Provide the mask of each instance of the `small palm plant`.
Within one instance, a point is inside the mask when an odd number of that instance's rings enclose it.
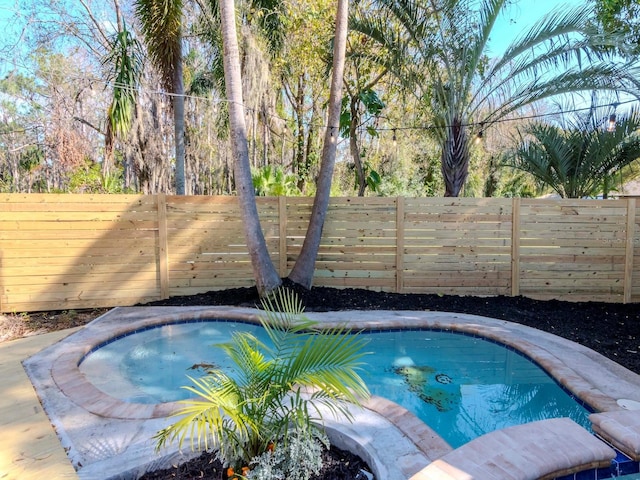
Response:
[[[182,401],[185,407],[175,414],[183,418],[156,434],[157,449],[177,439],[181,446],[188,435],[193,449],[216,450],[217,457],[227,467],[236,468],[267,461],[264,455],[278,448],[292,450],[288,444],[290,439],[313,445],[322,435],[316,423],[323,418],[315,406],[324,405],[335,415],[344,415],[349,418],[348,404],[357,404],[370,394],[358,371],[362,365],[364,339],[339,326],[320,330],[316,323],[304,318],[302,302],[290,290],[280,289],[272,296],[262,301],[265,313],[261,322],[271,340],[269,345],[247,332],[236,333],[229,343],[218,345],[234,363],[233,371],[211,370],[201,379],[191,379],[195,386],[184,387],[199,398]],[[297,473],[294,478],[308,478]],[[291,474],[284,472],[291,479]]]
[[[585,119],[579,118],[575,121],[568,120],[566,126],[560,126],[544,123],[534,123],[527,127],[521,135],[520,144],[512,158],[508,162],[509,166],[529,173],[539,182],[550,187],[562,198],[575,198],[594,197],[601,193],[606,197],[609,191],[612,178],[621,174],[640,159],[640,111],[633,109],[626,115],[620,116],[617,123],[612,131],[606,129],[592,106]]]

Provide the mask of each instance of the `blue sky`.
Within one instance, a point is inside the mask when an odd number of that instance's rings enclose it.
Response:
[[[491,37],[491,52],[497,55],[501,54],[512,41],[521,33],[526,31],[538,20],[551,11],[560,6],[573,7],[587,4],[586,0],[566,0],[562,1],[552,0],[517,0],[514,5],[507,6],[496,22]]]

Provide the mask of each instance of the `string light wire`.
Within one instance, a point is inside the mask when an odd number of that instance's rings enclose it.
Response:
[[[151,95],[159,95],[171,98],[180,96],[186,99],[209,102],[216,104],[228,104],[232,102],[223,98],[214,99],[192,94],[180,94],[141,87],[135,87],[94,77],[69,76],[69,78],[103,84],[106,88],[111,87],[125,90],[129,89]],[[595,107],[581,107],[572,109],[513,117],[503,118],[490,122],[491,125],[495,124],[541,118],[587,111]],[[396,131],[419,130],[425,131],[451,127],[448,125],[438,126],[434,125],[394,125],[387,127],[376,127],[378,132],[393,131],[393,138],[397,141]],[[269,117],[285,122],[288,120],[273,113],[266,113],[261,110],[244,105],[240,105],[245,109],[246,114],[259,112]],[[482,133],[486,128],[486,122],[469,122],[458,125],[464,127],[480,127],[477,137],[482,139]],[[614,111],[620,105],[638,102],[638,98],[625,101],[603,104],[594,108],[614,107]],[[322,128],[331,129],[331,138],[333,138],[335,126],[316,124],[309,122],[301,122],[304,126],[308,127],[312,126]],[[30,69],[14,60],[0,57],[4,61],[22,69]],[[39,128],[36,126],[8,132],[0,132],[0,136],[14,133],[21,133],[29,129]],[[614,117],[613,123],[615,124],[615,111],[609,118]]]

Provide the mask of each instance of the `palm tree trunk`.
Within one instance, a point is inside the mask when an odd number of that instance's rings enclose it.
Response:
[[[178,48],[174,59],[173,86],[173,103],[174,127],[176,164],[175,183],[177,195],[185,195],[185,145],[184,141],[185,133],[184,102],[184,87],[181,48]]]
[[[328,208],[332,178],[334,169],[341,107],[342,90],[348,23],[348,6],[349,0],[338,0],[333,58],[333,68],[329,102],[328,127],[325,133],[320,172],[318,179],[317,188],[309,224],[300,254],[289,276],[290,280],[308,289],[311,287],[315,268],[315,263],[320,244],[324,222]]]
[[[467,128],[459,119],[455,118],[447,128],[447,133],[442,152],[442,173],[445,185],[445,197],[458,197],[466,181],[468,175],[469,159],[469,143],[468,139]]]
[[[241,212],[245,229],[245,237],[251,260],[257,289],[260,296],[266,296],[281,285],[281,280],[270,258],[263,232],[260,224],[252,181],[243,102],[240,60],[235,21],[235,13],[233,0],[221,0],[220,9],[224,54],[224,71],[226,92],[228,101],[236,189],[238,194]]]

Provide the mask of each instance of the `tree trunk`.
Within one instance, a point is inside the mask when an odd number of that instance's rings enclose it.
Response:
[[[173,95],[172,99],[174,122],[174,126],[176,165],[175,179],[176,195],[185,195],[185,146],[184,139],[185,135],[184,102],[184,93],[183,74],[181,49],[178,47],[174,63],[175,68],[173,74]]]
[[[315,263],[320,244],[324,222],[328,208],[332,178],[334,168],[341,107],[342,90],[348,22],[348,0],[338,0],[333,58],[333,69],[329,102],[328,127],[325,133],[320,172],[318,179],[317,188],[309,224],[300,254],[288,278],[308,289],[312,286]]]
[[[358,186],[358,196],[363,196],[366,188],[366,182],[364,169],[358,144],[357,133],[357,127],[360,120],[358,112],[358,100],[357,96],[352,96],[350,103],[350,123],[349,128],[350,150],[355,166],[357,184]]]
[[[305,163],[305,153],[304,142],[305,138],[304,123],[304,98],[305,88],[303,75],[300,75],[298,79],[295,110],[297,125],[296,145],[295,162],[293,166],[293,172],[298,176],[297,184],[298,188],[302,190],[307,172],[304,167]]]
[[[445,185],[445,197],[458,197],[466,181],[468,175],[469,157],[469,145],[467,132],[467,128],[459,119],[455,118],[447,129],[447,135],[444,144],[442,154],[442,173]]]
[[[228,101],[229,116],[236,188],[239,199],[241,213],[245,229],[245,237],[252,264],[257,289],[260,296],[266,296],[281,285],[281,280],[270,258],[265,239],[260,224],[252,181],[243,103],[242,86],[239,51],[236,30],[234,5],[233,0],[221,0],[220,9],[224,54],[224,72],[226,92]]]

